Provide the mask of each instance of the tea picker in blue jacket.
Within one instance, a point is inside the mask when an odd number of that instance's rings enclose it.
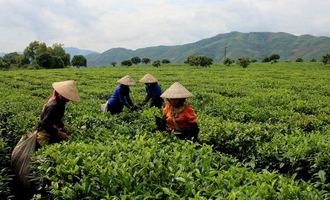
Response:
[[[162,93],[161,88],[158,83],[158,81],[155,77],[150,74],[146,74],[144,77],[139,80],[140,82],[145,83],[145,87],[146,95],[145,99],[143,102],[143,104],[147,104],[149,101],[149,105],[150,107],[154,106],[158,108],[161,108],[163,104],[164,100],[160,97]]]
[[[130,90],[129,86],[134,85],[135,85],[135,82],[130,76],[126,75],[117,81],[119,84],[108,100],[106,106],[104,110],[111,113],[112,114],[116,114],[122,112],[125,106],[130,109],[134,109],[135,108],[133,103],[130,97]]]

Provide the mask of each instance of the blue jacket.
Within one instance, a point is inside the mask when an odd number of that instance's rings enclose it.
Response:
[[[108,104],[109,105],[113,107],[124,108],[122,107],[127,106],[129,109],[132,105],[133,107],[133,104],[130,98],[129,93],[130,91],[128,86],[122,85],[118,85],[112,95],[108,100],[107,102]]]
[[[147,86],[146,85],[145,89],[148,97],[155,99],[155,98],[159,98],[161,96],[162,92],[160,86],[158,84],[154,84],[149,87]]]

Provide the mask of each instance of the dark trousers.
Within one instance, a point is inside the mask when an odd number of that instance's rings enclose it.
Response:
[[[191,140],[195,142],[198,140],[198,135],[200,130],[198,124],[196,123],[192,123],[189,128],[181,131],[180,130],[181,134],[176,134],[176,136],[180,139],[184,140],[186,139]],[[156,120],[157,130],[162,131],[166,131],[168,128],[168,126],[165,118],[163,118],[155,117]]]
[[[150,103],[150,107],[153,107],[154,106],[158,108],[161,108],[163,105],[164,100],[163,99],[159,97],[160,98],[151,98]]]
[[[182,131],[181,130],[181,134],[176,134],[176,135],[179,139],[186,140],[191,140],[195,142],[198,140],[199,128],[197,124],[193,124],[190,128]]]
[[[110,106],[108,103],[107,108],[107,112],[110,112],[112,114],[117,114],[121,112],[122,112],[123,108],[123,106]]]

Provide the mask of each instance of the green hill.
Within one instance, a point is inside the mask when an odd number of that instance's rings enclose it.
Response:
[[[93,51],[85,49],[81,49],[73,47],[64,47],[64,49],[66,52],[70,54],[71,58],[76,55],[81,55],[85,56],[87,55],[96,53],[97,54],[98,52]]]
[[[174,46],[159,46],[136,49],[137,50],[131,50],[123,48],[114,48],[99,54],[95,54],[87,55],[88,65],[90,66],[105,65],[110,65],[111,62],[115,62],[119,63],[123,60],[129,59],[135,56],[144,57],[148,57],[154,60],[167,58],[173,63],[183,63],[187,56],[192,55],[205,55],[212,58],[218,63],[224,56],[224,50],[227,46],[227,57],[234,58],[245,56],[254,59],[261,60],[266,56],[275,53],[280,55],[282,60],[294,60],[299,57],[303,58],[305,60],[309,60],[313,58],[320,59],[322,55],[330,52],[330,37],[319,37],[308,35],[297,36],[290,34],[281,32],[277,33],[265,32],[254,32],[248,33],[232,32],[230,33],[220,34],[210,38],[187,44]]]

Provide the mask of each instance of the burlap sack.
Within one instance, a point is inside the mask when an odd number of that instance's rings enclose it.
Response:
[[[30,172],[30,166],[31,158],[36,149],[37,131],[35,131],[31,133],[26,135],[23,135],[15,147],[11,155],[11,163],[15,173],[18,181],[25,185],[29,185],[28,176]]]
[[[106,112],[107,112],[107,103],[103,104],[101,104],[100,109],[101,107],[101,111]]]

